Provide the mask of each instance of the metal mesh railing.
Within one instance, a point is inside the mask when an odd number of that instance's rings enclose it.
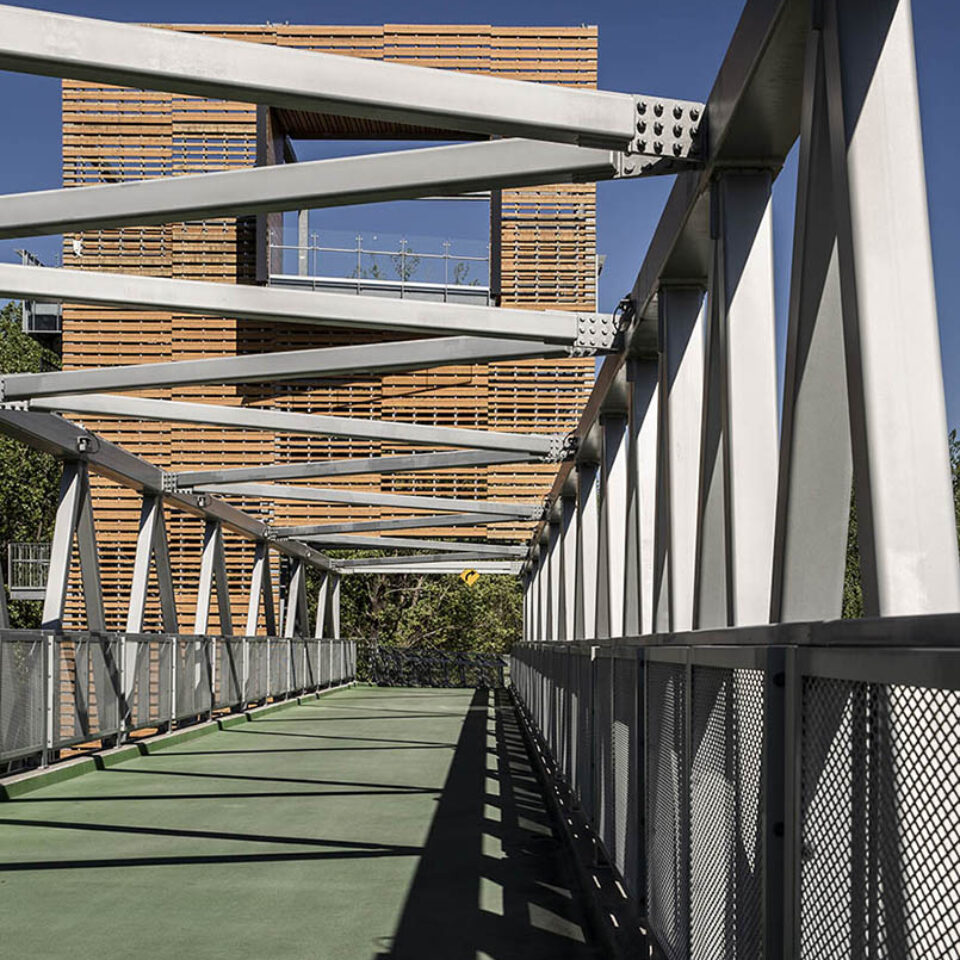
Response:
[[[750,960],[791,955],[803,960],[960,958],[960,649],[952,644],[937,650],[877,645],[867,623],[861,649],[846,649],[837,642],[790,644],[688,645],[629,641],[523,644],[512,651],[511,680],[518,699],[570,801],[569,815],[583,820],[606,864],[615,871],[636,907],[653,957],[674,960]],[[833,627],[832,632],[857,638],[856,627]]]
[[[43,763],[55,758],[60,750],[80,745],[103,745],[117,742],[133,731],[208,718],[214,709],[242,709],[248,705],[354,681],[355,645],[352,641],[274,638],[232,638],[148,635],[53,634],[27,631],[0,631],[0,764],[32,757]],[[323,679],[317,666],[332,661],[338,666]]]
[[[504,686],[504,658],[498,655],[467,651],[450,652],[436,649],[416,650],[363,643],[356,652],[360,659],[360,670],[362,676],[381,686],[481,688],[500,688]]]

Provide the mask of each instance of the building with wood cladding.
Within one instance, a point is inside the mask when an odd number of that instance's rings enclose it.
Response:
[[[63,181],[71,186],[205,172],[295,160],[291,143],[312,140],[450,140],[452,133],[171,94],[123,89],[91,82],[63,81]],[[142,392],[146,396],[495,430],[554,433],[572,428],[593,383],[594,360],[588,358],[495,363],[347,379],[193,387]],[[595,87],[597,76],[596,27],[385,26],[176,26],[169,29],[531,81]],[[489,300],[503,305],[576,310],[596,306],[595,186],[588,184],[503,190],[490,196]],[[396,335],[66,304],[63,311],[63,361],[65,369],[199,358],[395,339]],[[283,219],[276,215],[94,231],[64,237],[63,266],[232,283],[273,283]],[[84,424],[170,471],[411,452],[409,447],[337,438],[295,436],[167,423],[87,420]],[[555,467],[529,463],[412,475],[346,477],[337,484],[371,490],[536,502],[548,491]],[[134,492],[95,478],[95,499],[108,626],[123,629],[141,504]],[[172,564],[183,628],[189,629],[195,608],[202,525],[192,516],[170,514],[168,520]],[[375,506],[235,500],[268,522],[291,524],[377,517]],[[245,611],[252,546],[237,539],[227,552],[236,630],[242,629],[238,611]],[[463,531],[466,536],[521,538],[528,528],[500,524]],[[150,608],[146,628],[158,627],[158,610]],[[450,536],[450,528],[416,534]]]

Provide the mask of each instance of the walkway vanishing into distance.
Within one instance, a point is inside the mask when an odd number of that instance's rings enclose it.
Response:
[[[211,733],[0,803],[0,927],[4,941],[30,960],[87,956],[101,960],[266,957],[354,960],[381,958],[526,960],[595,957],[560,843],[556,840],[511,706],[504,691],[383,689],[354,687],[257,717],[251,722]]]

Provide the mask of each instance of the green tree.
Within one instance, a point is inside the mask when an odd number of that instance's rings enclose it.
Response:
[[[864,614],[858,533],[857,513],[855,499],[851,497],[850,515],[843,597],[842,618],[861,618]],[[960,438],[954,429],[949,436],[949,445],[955,515],[958,539],[958,548],[960,548]]]
[[[5,564],[9,542],[18,541],[46,541],[52,538],[61,469],[57,459],[0,433],[0,544]],[[59,368],[60,360],[56,354],[22,332],[20,303],[9,303],[0,310],[0,373],[37,372]],[[39,627],[41,608],[39,601],[15,601],[10,604],[11,626],[22,628]]]

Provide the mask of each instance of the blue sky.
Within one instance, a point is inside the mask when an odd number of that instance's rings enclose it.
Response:
[[[521,6],[501,0],[443,0],[411,0],[407,3],[368,0],[361,6],[293,0],[124,0],[80,0],[76,3],[45,0],[18,5],[113,19],[164,22],[247,23],[288,21],[294,23],[470,23],[576,25],[586,22],[599,26],[601,88],[696,100],[706,98],[743,5],[743,0],[675,0],[671,3],[626,3],[622,0],[533,0]],[[929,203],[949,424],[960,429],[960,192],[956,187],[956,166],[960,148],[960,4],[955,0],[913,0]],[[59,83],[55,80],[0,72],[0,191],[13,192],[54,187],[60,183]],[[602,309],[611,309],[632,284],[669,191],[670,177],[647,181],[600,184],[598,217],[599,251],[607,256],[600,292]],[[410,227],[410,204],[377,210],[339,211],[329,225],[343,231],[424,234],[442,232],[469,237],[476,236],[477,216],[465,210],[463,226],[449,225],[452,208],[434,213],[422,209],[416,227]],[[774,216],[777,274],[778,334],[781,345],[787,298],[796,169],[792,157],[775,185]],[[34,241],[0,241],[0,260],[14,260],[14,248],[26,245],[49,259],[60,245],[48,237]]]

